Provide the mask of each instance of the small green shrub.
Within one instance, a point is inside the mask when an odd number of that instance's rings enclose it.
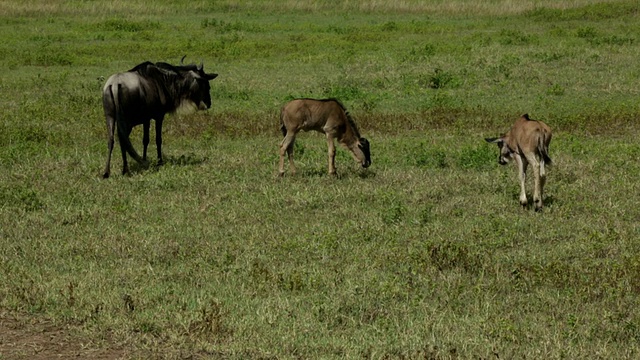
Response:
[[[363,92],[359,86],[353,85],[343,85],[333,84],[325,87],[322,89],[323,96],[330,98],[336,98],[342,101],[346,101],[355,100],[363,97]]]
[[[459,241],[451,240],[447,240],[445,241],[437,241],[431,242],[428,246],[429,256],[431,261],[431,265],[441,271],[445,271],[458,268],[473,273],[478,272],[483,260],[474,254],[472,250],[470,250],[469,246]]]
[[[119,18],[112,18],[98,24],[97,28],[103,30],[109,31],[130,32],[140,32],[144,30],[155,30],[161,27],[159,22],[156,22],[147,20],[139,21],[135,21]]]
[[[565,91],[564,87],[558,84],[554,84],[548,88],[547,89],[546,93],[549,95],[557,96],[561,96],[564,95]]]
[[[383,208],[385,208],[381,215],[383,222],[387,225],[397,224],[401,222],[406,213],[406,208],[400,200],[396,199],[391,199],[385,203],[388,204]]]
[[[434,206],[430,204],[428,204],[423,207],[420,211],[419,216],[419,221],[421,225],[426,225],[430,223],[434,220],[435,216],[433,210]]]
[[[433,73],[433,74],[429,76],[428,83],[428,87],[434,89],[440,89],[445,87],[454,82],[454,76],[449,72],[441,70],[443,69],[436,68]]]
[[[527,45],[536,42],[536,37],[533,35],[526,34],[520,30],[503,29],[500,33],[499,43],[503,45]]]
[[[447,156],[446,152],[441,149],[425,149],[423,144],[420,149],[417,150],[415,154],[410,154],[412,162],[415,166],[433,169],[442,169],[448,167]]]
[[[494,165],[496,155],[494,152],[495,149],[487,144],[482,144],[474,147],[464,147],[459,154],[457,164],[464,169],[472,169],[476,170],[485,169]]]
[[[591,39],[589,38],[594,38],[598,36],[598,33],[596,29],[590,26],[586,26],[588,27],[582,27],[578,29],[576,33],[577,37],[582,38]]]
[[[392,21],[389,21],[382,24],[381,29],[382,31],[389,32],[398,30],[399,27],[398,26],[396,22]]]

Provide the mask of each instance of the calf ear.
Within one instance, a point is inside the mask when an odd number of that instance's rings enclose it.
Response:
[[[498,144],[504,141],[503,139],[498,137],[499,138],[485,138],[485,142],[486,141],[489,143],[498,143]]]

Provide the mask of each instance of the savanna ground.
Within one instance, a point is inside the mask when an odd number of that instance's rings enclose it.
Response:
[[[637,1],[344,1],[104,2],[71,0],[67,1],[0,1],[0,320],[0,359],[69,357],[86,358],[425,358],[429,359],[466,358],[637,358],[640,354],[640,185],[639,101],[640,7]],[[164,125],[165,166],[134,167],[131,176],[121,176],[119,149],[115,152],[112,179],[100,179],[106,156],[106,136],[100,96],[105,77],[146,60],[176,63],[186,54],[186,62],[204,61],[205,70],[221,74],[212,83],[213,108],[207,112],[169,117]],[[320,134],[301,134],[295,147],[299,174],[277,178],[278,111],[283,102],[300,97],[337,97],[345,103],[372,145],[372,168],[362,171],[344,150],[337,152],[338,177],[326,176],[326,144]],[[550,153],[556,165],[549,172],[543,213],[519,209],[515,169],[497,165],[497,149],[482,140],[500,133],[525,111],[555,129]],[[139,150],[142,136],[138,128],[131,137]]]

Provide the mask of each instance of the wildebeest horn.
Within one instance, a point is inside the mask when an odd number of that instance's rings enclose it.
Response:
[[[181,58],[180,65],[183,66],[184,66],[184,63],[183,62],[186,57],[186,55],[185,55]]]

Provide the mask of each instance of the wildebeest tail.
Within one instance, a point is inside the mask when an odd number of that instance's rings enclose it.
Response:
[[[286,125],[285,127],[284,120],[284,106],[281,110],[280,115],[280,129],[283,135],[283,137],[286,136],[287,132]]]
[[[114,86],[110,86],[110,91],[112,100],[114,104],[115,112],[115,124],[118,135],[118,141],[125,146],[124,147],[129,155],[135,159],[138,163],[142,164],[143,160],[136,151],[131,142],[129,138],[129,133],[127,130],[127,125],[124,121],[122,114],[120,94],[120,83]]]

